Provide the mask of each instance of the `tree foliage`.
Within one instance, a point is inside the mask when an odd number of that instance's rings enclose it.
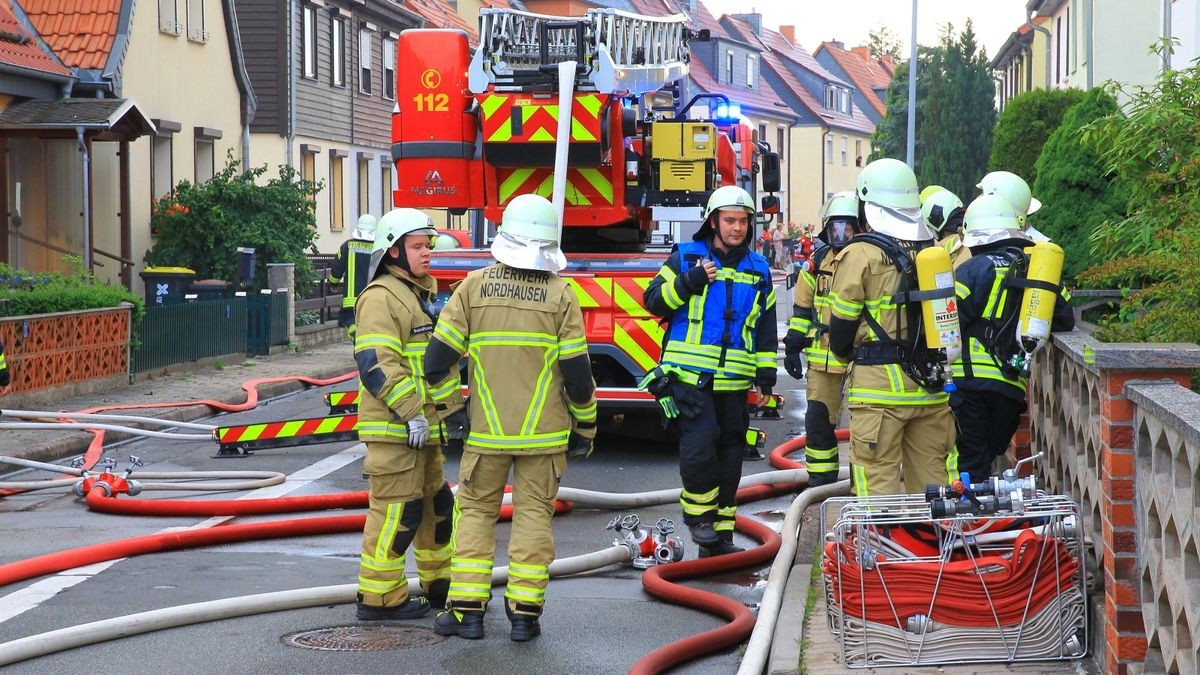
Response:
[[[889,55],[895,60],[900,60],[902,44],[898,36],[886,26],[881,26],[868,32],[867,48],[872,59],[881,60],[885,55]]]
[[[994,105],[994,87],[988,57],[978,44],[972,23],[968,20],[962,34],[954,35],[952,26],[947,25],[930,66],[930,83],[924,113],[924,123],[918,126],[919,148],[925,150],[915,166],[919,185],[940,184],[967,202],[974,186],[986,171],[996,117]]]
[[[998,116],[988,169],[990,171],[1009,171],[1022,177],[1032,186],[1037,180],[1036,163],[1046,141],[1059,126],[1066,110],[1084,98],[1084,92],[1077,89],[1036,89],[1019,95],[1011,99]]]
[[[199,184],[182,180],[173,192],[159,200],[152,209],[151,226],[158,234],[158,242],[144,255],[147,265],[180,266],[193,269],[199,278],[222,279],[236,284],[237,247],[255,248],[256,263],[255,288],[266,287],[267,263],[294,263],[296,288],[306,288],[317,276],[305,253],[313,246],[316,224],[314,198],[322,188],[322,184],[300,179],[294,168],[284,165],[279,167],[279,175],[261,184],[257,182],[267,171],[266,165],[241,172],[237,161],[230,155],[224,168],[210,180]]]
[[[1101,325],[1101,339],[1161,342],[1200,342],[1200,64],[1185,69],[1164,71],[1150,86],[1113,87],[1129,98],[1123,114],[1111,114],[1085,127],[1082,139],[1096,149],[1105,169],[1113,173],[1128,189],[1127,217],[1106,222],[1092,233],[1091,243],[1103,262],[1081,274],[1081,280],[1100,287],[1118,287],[1128,291],[1117,316]],[[1159,50],[1171,49],[1169,43],[1161,44]]]
[[[1102,167],[1094,147],[1081,143],[1081,129],[1095,120],[1111,115],[1119,115],[1119,109],[1112,95],[1097,87],[1086,93],[1081,101],[1067,110],[1058,128],[1050,135],[1036,163],[1038,179],[1033,185],[1033,192],[1044,204],[1033,218],[1033,225],[1063,247],[1065,254],[1064,279],[1074,280],[1080,272],[1098,261],[1092,254],[1088,242],[1090,234],[1105,222],[1119,220],[1124,214],[1126,195],[1114,176]]]
[[[970,21],[964,31],[955,37],[952,26],[947,26],[936,48],[919,48],[918,63],[915,169],[921,185],[938,184],[965,198],[972,193],[973,187],[986,168],[996,116],[993,103],[994,89],[986,53],[979,47]],[[897,67],[887,93],[887,112],[878,125],[872,140],[873,151],[870,159],[889,157],[904,160],[906,155],[908,67],[905,62]]]

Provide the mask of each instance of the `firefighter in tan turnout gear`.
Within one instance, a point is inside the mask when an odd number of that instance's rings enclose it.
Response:
[[[848,373],[852,479],[858,497],[899,494],[902,470],[907,492],[920,492],[926,484],[946,484],[958,478],[954,420],[935,359],[924,347],[914,259],[918,250],[934,245],[934,234],[921,222],[916,178],[912,170],[899,160],[885,158],[868,163],[857,179],[860,222],[866,225],[867,233],[856,235],[835,258],[830,294],[831,314],[828,345],[835,356],[854,361]]]
[[[835,428],[843,397],[843,384],[847,364],[830,353],[828,343],[828,327],[830,319],[829,293],[834,259],[854,235],[861,231],[858,221],[858,201],[852,191],[833,194],[822,208],[820,224],[812,236],[826,244],[815,252],[800,274],[795,290],[793,312],[784,341],[785,349],[784,367],[796,380],[804,377],[802,352],[807,359],[807,409],[805,414],[806,446],[806,464],[811,488],[836,482],[838,470],[838,443],[835,436]]]
[[[359,296],[356,307],[358,327],[355,342],[355,356],[361,382],[357,432],[368,448],[362,469],[369,481],[369,510],[363,535],[358,582],[357,619],[371,621],[417,618],[426,613],[432,605],[443,605],[449,589],[453,496],[444,476],[441,446],[449,436],[440,419],[456,403],[462,407],[458,378],[446,376],[433,385],[423,378],[423,358],[435,324],[436,280],[428,273],[432,243],[436,233],[429,218],[416,209],[394,209],[379,220],[369,271],[372,280]],[[405,575],[406,551],[412,545],[424,597],[409,597]],[[442,402],[443,413],[434,406],[434,395]]]
[[[491,251],[498,263],[472,272],[459,284],[441,315],[426,357],[426,376],[436,379],[456,369],[461,355],[468,354],[469,421],[460,472],[457,525],[447,609],[435,620],[435,632],[476,640],[484,635],[483,617],[489,601],[495,546],[494,530],[510,468],[513,472],[513,514],[505,604],[513,641],[525,641],[537,636],[554,549],[551,525],[555,498],[568,458],[590,454],[596,431],[596,401],[580,307],[573,289],[556,274],[567,264],[558,244],[558,220],[551,202],[537,195],[520,195],[507,204]]]

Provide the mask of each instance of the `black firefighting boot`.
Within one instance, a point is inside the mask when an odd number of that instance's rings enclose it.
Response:
[[[390,607],[365,605],[362,600],[363,596],[359,593],[356,611],[356,619],[362,621],[390,621],[414,619],[422,617],[430,610],[430,604],[426,598],[418,596],[412,596],[404,603]]]
[[[717,544],[720,540],[720,535],[714,528],[713,522],[709,521],[704,521],[687,525],[693,542],[700,546],[712,546]]]
[[[732,543],[732,532],[725,531],[721,533],[718,543],[710,546],[699,546],[699,558],[705,558],[741,552],[746,550]]]
[[[506,613],[511,623],[510,640],[517,642],[524,642],[540,635],[540,628],[539,617],[542,610],[540,606],[518,603],[517,602],[515,612],[506,601],[505,605]]]
[[[434,622],[434,630],[438,635],[449,636],[456,635],[465,639],[480,639],[484,637],[484,606],[479,603],[449,602],[446,610],[438,614]]]
[[[445,608],[450,583],[450,579],[436,579],[430,583],[426,592],[426,596],[432,608],[440,610]]]

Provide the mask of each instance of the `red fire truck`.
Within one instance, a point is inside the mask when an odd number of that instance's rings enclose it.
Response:
[[[555,17],[507,9],[482,9],[479,46],[472,52],[464,32],[444,29],[414,29],[400,33],[398,45],[397,106],[393,116],[393,155],[400,187],[393,194],[394,205],[459,213],[478,208],[488,222],[497,223],[509,199],[529,192],[551,197],[560,114],[558,63],[577,62],[571,100],[562,243],[570,264],[562,274],[575,288],[582,306],[603,415],[652,404],[651,397],[635,390],[637,382],[658,361],[664,328],[642,305],[642,293],[668,254],[646,250],[657,221],[697,221],[713,188],[737,183],[753,192],[761,170],[765,192],[778,190],[778,158],[731,109],[735,107],[723,96],[706,94],[688,101],[659,92],[679,87],[688,73],[689,41],[708,38],[687,28],[685,16],[653,17],[597,7],[581,17]],[[486,250],[453,249],[435,254],[432,271],[446,286],[492,260]],[[708,107],[708,117],[690,120],[687,109]],[[763,198],[767,210],[779,203],[773,195]],[[655,107],[654,99],[671,98],[671,105]]]

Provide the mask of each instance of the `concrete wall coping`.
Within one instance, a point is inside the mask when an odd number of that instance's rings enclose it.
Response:
[[[1146,382],[1130,381],[1125,384],[1125,396],[1138,407],[1138,414],[1155,416],[1167,427],[1177,432],[1195,447],[1200,447],[1200,395],[1174,382]]]
[[[1103,371],[1152,371],[1200,369],[1200,345],[1193,343],[1110,343],[1100,342],[1086,332],[1077,329],[1068,333],[1059,333],[1052,335],[1055,344],[1073,361],[1081,365],[1097,376]]]

